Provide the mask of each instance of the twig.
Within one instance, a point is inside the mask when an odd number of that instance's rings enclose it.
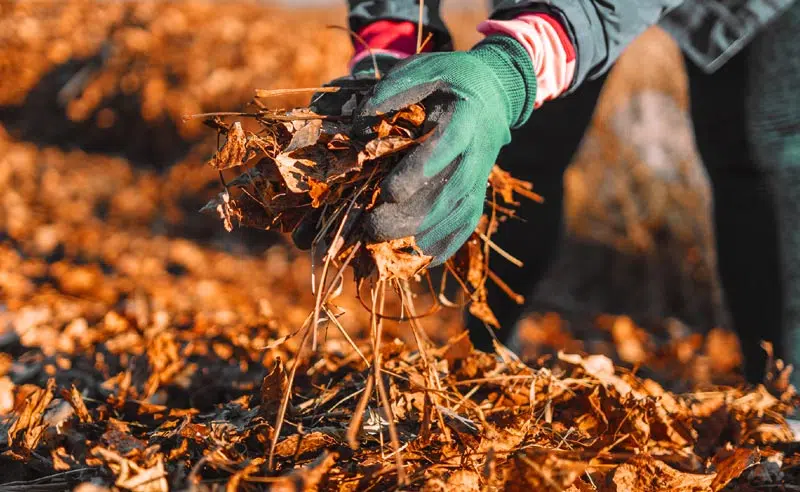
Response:
[[[281,404],[278,411],[274,428],[274,433],[271,442],[268,463],[268,471],[274,471],[274,462],[276,447],[280,438],[280,432],[285,418],[285,414],[291,398],[292,388],[296,373],[303,356],[303,350],[308,340],[312,330],[317,328],[307,325],[301,341],[298,348],[297,353],[290,372],[286,389],[282,398]]]
[[[424,7],[424,0],[419,0],[419,11],[418,20],[417,35],[416,52],[419,53],[421,52],[423,45],[422,41],[423,31]]]
[[[385,299],[385,281],[379,280],[376,287],[372,290],[372,299],[373,313],[371,316],[371,323],[373,327],[373,366],[375,373],[376,384],[381,402],[388,422],[390,438],[395,451],[394,455],[397,469],[397,478],[398,486],[402,486],[407,484],[407,477],[405,472],[400,443],[395,423],[395,418],[388,397],[381,373],[381,357],[380,346],[382,335],[383,320],[378,318],[376,314],[376,304],[379,297],[380,299],[381,310],[383,310]]]
[[[317,346],[317,329],[316,325],[321,310],[322,302],[326,302],[328,297],[332,291],[333,287],[337,285],[338,280],[349,262],[355,254],[360,246],[360,241],[352,250],[348,260],[341,267],[334,281],[330,285],[326,291],[325,296],[325,300],[323,300],[322,291],[326,284],[328,268],[330,264],[338,253],[339,248],[338,243],[342,238],[342,232],[358,196],[362,190],[358,190],[353,196],[342,218],[325,257],[322,275],[316,292],[312,344],[312,350],[316,352]]]
[[[433,33],[429,32],[422,44],[418,50],[417,53],[421,53],[427,46],[432,39],[433,37]]]
[[[312,351],[316,353],[317,347],[317,327],[320,317],[323,293],[323,289],[326,285],[327,275],[332,259],[331,255],[326,255],[323,266],[323,270],[316,292],[315,305],[313,314],[312,331]]]
[[[340,332],[345,338],[348,343],[361,358],[369,368],[370,364],[368,360],[349,335],[347,331],[333,314],[326,306],[322,306],[328,316],[329,320],[331,320]]]
[[[357,438],[360,430],[363,417],[373,389],[375,373],[371,371],[368,376],[365,388],[364,388],[362,396],[353,414],[347,430],[346,437],[349,445],[351,449],[356,450],[359,448],[359,443]]]
[[[10,487],[30,487],[34,485],[41,485],[45,482],[53,480],[65,480],[65,477],[86,472],[95,472],[95,474],[102,472],[96,468],[85,467],[87,468],[84,468],[69,470],[49,475],[35,479],[26,481],[20,481],[8,482],[3,485],[3,488]]]
[[[476,231],[480,238],[485,241],[485,243],[504,258],[516,266],[520,268],[524,267],[524,263],[520,260],[516,258],[504,250],[496,244],[487,236],[482,232]]]
[[[416,312],[411,293],[407,286],[403,286],[402,293],[405,294],[406,300],[404,306],[412,316],[409,319],[412,329],[412,333],[414,337],[422,358],[424,368],[429,379],[428,384],[439,391],[443,393],[441,382],[434,367],[430,364],[425,344],[422,340],[424,332],[416,316]],[[449,429],[445,423],[444,418],[439,409],[439,403],[434,399],[433,404],[441,430],[444,434],[447,441],[451,441],[451,435]],[[435,398],[438,400],[438,394]]]
[[[255,97],[260,98],[266,98],[309,93],[334,93],[339,92],[343,88],[334,86],[330,86],[326,87],[303,88],[283,89],[255,89]]]
[[[525,302],[525,297],[515,292],[496,274],[491,270],[487,268],[486,271],[490,279],[510,298],[519,305],[523,305]]]
[[[237,112],[210,112],[208,113],[202,113],[187,115],[183,115],[181,119],[185,122],[194,119],[205,118],[209,118],[217,116],[232,116],[253,117],[257,117],[259,113]]]
[[[337,121],[349,121],[352,117],[341,115],[343,116],[331,115],[323,115],[314,113],[310,114],[294,115],[282,115],[266,112],[256,113],[255,117],[268,121],[285,121],[289,122],[294,121],[307,121],[314,120]]]
[[[431,316],[441,310],[442,306],[439,302],[436,303],[426,312],[420,315],[410,316],[400,315],[402,316],[392,316],[381,313],[373,313],[372,308],[366,303],[364,301],[361,295],[361,284],[359,281],[356,291],[356,297],[362,306],[368,313],[377,315],[379,319],[396,322],[400,322],[423,319]]]
[[[338,29],[343,30],[347,32],[361,44],[364,48],[368,50],[372,60],[376,80],[380,80],[382,76],[380,72],[376,57],[374,52],[371,47],[362,36],[348,28],[342,26],[334,25],[329,25],[325,28]]]

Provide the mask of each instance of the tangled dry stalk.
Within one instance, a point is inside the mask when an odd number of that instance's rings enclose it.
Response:
[[[317,351],[319,325],[335,320],[337,308],[332,302],[348,265],[354,268],[359,295],[366,280],[370,287],[366,308],[372,315],[372,362],[366,359],[341,324],[333,322],[356,352],[376,371],[367,384],[373,386],[387,418],[397,466],[399,484],[406,484],[400,443],[381,371],[380,350],[387,286],[391,287],[401,301],[399,321],[409,321],[425,367],[427,386],[441,390],[441,383],[427,356],[428,341],[415,322],[418,317],[408,280],[425,277],[435,300],[445,297],[444,287],[450,273],[462,288],[472,311],[489,325],[497,326],[497,321],[486,302],[485,285],[490,278],[503,285],[488,269],[488,255],[491,248],[503,252],[490,238],[501,222],[514,218],[515,195],[541,199],[531,191],[533,185],[515,179],[498,168],[492,172],[487,200],[492,206],[490,215],[484,216],[473,236],[455,257],[448,261],[439,292],[435,292],[427,268],[432,259],[417,248],[413,237],[374,243],[365,234],[361,225],[362,216],[380,203],[380,183],[402,156],[429,136],[423,130],[426,109],[419,104],[376,118],[368,137],[354,138],[352,113],[358,100],[369,88],[373,81],[356,81],[345,86],[307,89],[321,97],[329,93],[344,92],[343,105],[333,116],[314,113],[310,108],[287,111],[262,109],[255,113],[217,113],[205,122],[217,130],[226,141],[208,163],[219,172],[225,190],[203,210],[216,210],[229,232],[235,224],[284,231],[310,230],[315,238],[311,241],[312,257],[315,250],[324,250],[322,272],[318,283],[312,277],[312,291],[316,296],[315,308],[299,331],[301,353],[310,340],[312,353]],[[300,359],[292,365],[277,415],[276,428],[268,463],[271,469],[274,462],[274,451],[283,423]],[[239,120],[226,126],[220,118],[226,116],[253,117],[259,125],[258,131],[246,132]],[[227,183],[220,171],[242,167],[243,173]],[[258,91],[259,98],[285,95],[286,91]],[[356,429],[364,415],[355,413],[350,428]],[[368,404],[370,392],[365,393],[359,408],[363,411]],[[348,439],[352,446],[357,443],[352,429]],[[433,396],[433,405],[441,406],[437,396]],[[504,206],[496,204],[499,196]]]

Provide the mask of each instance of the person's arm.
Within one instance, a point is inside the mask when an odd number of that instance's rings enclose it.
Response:
[[[370,25],[380,21],[388,21],[413,25],[414,53],[416,49],[416,27],[419,22],[419,0],[348,0],[349,12],[348,20],[350,29],[356,33],[360,33]],[[432,33],[432,42],[430,47],[432,51],[446,51],[452,49],[452,42],[450,34],[440,14],[440,0],[424,0],[423,6],[422,19],[424,34],[423,39],[428,33]]]
[[[369,71],[373,70],[372,56],[376,58],[383,67],[390,67],[397,61],[407,58],[417,53],[419,21],[419,4],[414,0],[348,0],[349,9],[348,22],[350,30],[357,35],[352,37],[354,54],[349,65],[351,73]],[[452,49],[451,36],[440,15],[440,0],[424,2],[422,15],[423,41],[430,35],[431,39],[423,47],[422,52],[447,51]]]
[[[574,77],[566,93],[572,92],[587,78],[595,78],[606,72],[629,44],[649,27],[656,24],[666,13],[683,3],[684,0],[504,0],[497,3],[491,18],[497,21],[506,21],[534,13],[546,13],[558,20],[567,33],[576,53],[576,63]]]
[[[432,264],[440,264],[454,254],[475,229],[483,211],[488,177],[502,147],[510,142],[512,130],[524,125],[535,108],[578,87],[582,81],[607,70],[628,44],[681,0],[552,0],[548,1],[506,0],[479,29],[487,37],[467,52],[433,53],[408,58],[396,64],[377,84],[356,111],[356,123],[365,133],[371,131],[370,117],[422,102],[427,112],[425,129],[430,131],[428,137],[403,158],[381,184],[380,204],[366,216],[365,229],[374,240],[389,240],[413,235],[422,251],[433,258]],[[408,16],[417,1],[398,2],[357,2],[363,5],[405,5]]]

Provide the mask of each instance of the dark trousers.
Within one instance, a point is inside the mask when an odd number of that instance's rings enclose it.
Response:
[[[747,131],[746,105],[748,86],[748,50],[745,50],[712,75],[707,75],[687,61],[690,85],[691,111],[698,149],[712,183],[719,273],[735,330],[740,338],[746,362],[746,375],[750,381],[761,380],[764,364],[764,354],[758,343],[763,339],[772,341],[781,356],[783,296],[777,213],[773,198],[771,171],[756,162]],[[545,204],[524,203],[519,211],[525,222],[511,221],[503,225],[494,240],[510,253],[525,262],[522,270],[494,254],[490,267],[517,292],[529,295],[543,276],[554,256],[563,229],[563,176],[580,143],[591,118],[605,78],[587,82],[573,94],[548,103],[535,112],[528,123],[514,133],[512,143],[502,150],[499,165],[521,179],[533,182],[537,192],[545,197]],[[491,284],[488,299],[503,328],[494,332],[501,342],[508,338],[524,309]],[[468,324],[473,342],[481,349],[492,350],[492,335],[480,321],[470,317]]]

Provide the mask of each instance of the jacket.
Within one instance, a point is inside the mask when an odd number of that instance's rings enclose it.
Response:
[[[609,69],[629,43],[650,26],[658,24],[671,34],[691,60],[707,72],[713,72],[743,48],[755,34],[792,4],[794,0],[494,0],[493,19],[509,19],[523,12],[546,12],[558,18],[567,30],[578,54],[575,76],[570,91],[576,89],[584,79],[598,77]],[[373,21],[382,19],[419,21],[419,0],[349,0],[351,29],[357,31]],[[423,23],[426,29],[433,34],[434,45],[440,50],[450,49],[452,45],[450,36],[440,14],[440,0],[425,0],[423,6]]]

